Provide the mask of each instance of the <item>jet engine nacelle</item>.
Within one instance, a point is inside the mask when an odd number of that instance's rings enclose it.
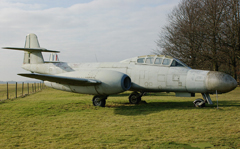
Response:
[[[129,76],[123,73],[117,71],[107,70],[86,70],[84,71],[78,71],[70,72],[62,74],[59,74],[59,76],[73,77],[78,78],[83,78],[91,80],[97,80],[101,82],[100,84],[88,84],[83,86],[82,84],[78,86],[79,85],[75,85],[59,84],[59,83],[44,81],[47,86],[66,91],[74,92],[79,93],[97,95],[107,95],[120,93],[130,89],[131,85],[131,80]]]

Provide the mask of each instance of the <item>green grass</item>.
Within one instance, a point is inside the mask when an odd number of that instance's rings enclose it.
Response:
[[[0,102],[0,148],[186,148],[240,148],[240,87],[231,92],[226,94],[219,95],[219,109],[216,108],[216,102],[215,95],[211,95],[214,105],[208,105],[204,108],[197,108],[193,107],[193,100],[200,97],[200,94],[193,98],[188,98],[176,97],[171,93],[151,93],[141,99],[147,102],[136,105],[132,105],[128,103],[128,99],[129,92],[109,97],[105,108],[92,106],[92,96],[59,91],[48,88],[35,94],[22,98]]]

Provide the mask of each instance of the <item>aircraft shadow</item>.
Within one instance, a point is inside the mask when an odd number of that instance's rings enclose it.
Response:
[[[161,111],[174,109],[185,110],[196,109],[196,107],[194,107],[193,103],[188,101],[184,102],[180,101],[182,102],[158,102],[144,103],[144,102],[137,105],[132,105],[128,103],[127,103],[124,105],[115,107],[115,109],[114,113],[120,115],[130,116],[143,115],[147,115],[152,113],[161,112]],[[219,103],[219,107],[221,110],[221,107],[240,107],[240,102],[228,101],[220,101]],[[210,105],[206,104],[206,107],[202,108],[199,108],[199,110],[204,109],[209,109],[216,108],[217,106],[217,102],[216,104],[215,100],[213,105]]]
[[[240,107],[240,101],[239,100],[233,101],[229,101],[225,100],[227,101],[219,101],[219,107]],[[217,106],[217,102],[215,100],[214,102],[215,106]]]
[[[158,93],[145,93],[147,94],[142,97],[149,96],[175,96],[175,94],[167,93],[163,92],[165,93],[160,93],[162,92]],[[118,97],[125,96],[127,97],[132,93],[128,92],[130,93],[125,92],[124,93],[112,95],[109,96],[114,97]]]
[[[195,108],[193,105],[193,103],[188,101],[189,102],[157,102],[145,103],[143,100],[142,103],[141,103],[137,105],[133,105],[128,103],[124,104],[126,105],[120,106],[115,107],[115,109],[114,113],[120,115],[132,116],[137,115],[147,115],[153,113],[160,112],[165,110],[178,109],[191,109]]]

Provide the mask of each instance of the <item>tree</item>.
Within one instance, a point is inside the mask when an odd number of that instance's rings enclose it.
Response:
[[[222,38],[223,36],[223,45],[222,47],[224,54],[227,58],[225,62],[226,63],[229,65],[230,72],[234,78],[237,78],[237,74],[238,72],[237,68],[239,64],[240,56],[240,4],[239,6],[240,2],[237,0],[228,0],[227,3],[226,15],[225,19],[223,23]]]
[[[164,26],[158,40],[156,42],[159,49],[154,51],[155,54],[161,54],[170,55],[181,60],[193,68],[200,69],[205,69],[217,71],[223,71],[228,73],[237,79],[237,75],[240,56],[240,20],[239,15],[240,9],[239,4],[240,4],[239,0],[182,0],[177,7],[174,8],[172,12],[168,16],[168,24]]]
[[[161,54],[170,55],[178,58],[193,68],[197,68],[201,62],[197,60],[197,56],[201,50],[201,42],[198,42],[197,38],[200,38],[197,36],[202,36],[202,33],[200,29],[201,24],[200,20],[201,5],[198,0],[185,0],[177,6],[172,12],[172,13],[168,15],[169,23],[169,24],[164,27],[159,40],[157,41],[157,45],[162,49]],[[159,53],[161,51],[155,51],[155,53]]]
[[[205,35],[203,41],[204,46],[203,51],[203,56],[206,57],[211,62],[212,66],[211,70],[218,71],[221,64],[220,62],[223,58],[223,54],[221,51],[222,36],[221,32],[223,28],[222,24],[226,14],[225,11],[226,5],[226,1],[224,0],[203,0],[202,3],[203,3],[203,7],[202,8],[203,12],[202,14],[203,16],[201,21],[205,23],[202,27],[202,31],[203,30]]]

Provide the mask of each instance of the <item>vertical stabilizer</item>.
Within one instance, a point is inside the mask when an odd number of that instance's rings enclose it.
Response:
[[[35,34],[31,33],[32,34],[28,34],[26,37],[25,44],[25,48],[40,48],[40,47],[37,36]]]
[[[26,64],[37,64],[44,63],[44,60],[41,52],[40,51],[36,51],[35,53],[35,51],[29,52],[30,51],[25,51],[24,54],[24,59],[23,63]],[[38,49],[39,48],[40,50],[40,47],[37,36],[35,34],[31,33],[32,34],[28,34],[26,37],[25,43],[25,47],[23,48],[34,48]]]

